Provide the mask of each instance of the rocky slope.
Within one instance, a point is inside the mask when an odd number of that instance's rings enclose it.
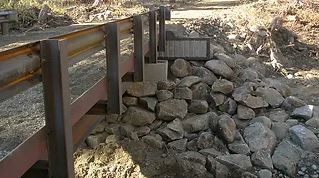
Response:
[[[87,145],[93,149],[82,149],[75,156],[76,172],[79,177],[88,177],[94,175],[102,177],[122,177],[118,174],[111,176],[112,168],[115,172],[121,169],[126,173],[123,177],[214,177],[218,178],[235,177],[251,178],[256,177],[264,178],[279,177],[318,177],[319,170],[317,170],[319,163],[317,154],[319,149],[318,133],[319,121],[319,107],[311,105],[296,97],[292,96],[288,86],[272,78],[265,78],[265,67],[255,57],[247,58],[238,54],[232,56],[216,51],[212,60],[204,62],[186,61],[182,59],[178,59],[170,66],[171,80],[161,81],[156,84],[152,83],[134,83],[123,98],[126,112],[121,115],[107,115],[106,120],[102,122],[86,140]],[[105,151],[109,154],[120,149],[127,150],[124,157],[132,156],[134,161],[128,161],[130,166],[119,166],[120,159],[116,158],[111,161],[103,160],[101,156]],[[153,157],[146,156],[145,152],[154,153]],[[131,149],[130,144],[134,145],[138,148]]]

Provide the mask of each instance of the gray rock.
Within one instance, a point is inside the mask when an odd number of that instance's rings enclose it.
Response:
[[[240,73],[239,78],[243,81],[257,81],[255,80],[259,79],[259,76],[257,71],[251,68],[247,68],[245,69]]]
[[[180,140],[173,141],[169,143],[168,142],[168,147],[175,150],[179,152],[182,152],[186,150],[187,140],[188,139],[182,139]]]
[[[262,168],[271,169],[273,169],[273,165],[271,157],[271,154],[269,150],[259,150],[254,153],[253,153],[251,157],[251,162],[252,160],[253,165],[258,166]]]
[[[308,119],[312,118],[313,114],[314,106],[312,105],[306,105],[295,109],[291,114],[292,117],[297,118],[308,120]]]
[[[86,138],[86,142],[89,147],[93,149],[97,148],[98,147],[100,143],[104,142],[107,136],[105,133],[99,133],[101,134],[91,135]]]
[[[209,132],[205,132],[201,133],[197,140],[197,145],[198,149],[199,149],[202,150],[200,149],[212,148],[214,143],[214,136]]]
[[[215,92],[220,92],[224,94],[229,94],[233,91],[234,87],[233,83],[225,79],[220,79],[216,80],[212,86],[212,91]]]
[[[299,121],[298,123],[298,120],[294,119],[290,119],[286,120],[286,123],[291,127],[297,125],[298,125]]]
[[[218,126],[217,128],[218,122],[220,118],[215,112],[210,112],[209,126],[212,131],[216,132],[218,128]]]
[[[193,100],[189,106],[188,109],[189,112],[199,114],[203,114],[207,112],[208,110],[208,104],[206,100]]]
[[[261,178],[272,178],[272,172],[271,171],[266,169],[261,169],[263,170],[258,171],[258,177]]]
[[[171,99],[169,100],[163,101],[157,104],[157,110],[156,108],[157,116],[158,118],[165,121],[170,121],[176,118],[178,118],[182,119],[186,116],[187,112],[187,108],[188,106],[185,100]]]
[[[228,147],[231,152],[238,154],[242,154],[249,155],[250,153],[250,148],[248,146],[245,142],[241,134],[237,131],[236,133],[234,142],[230,144],[228,144]]]
[[[161,136],[157,135],[153,136],[149,135],[142,137],[142,140],[149,145],[156,148],[161,149],[163,146],[164,145],[162,140]]]
[[[268,113],[270,119],[274,122],[285,122],[289,117],[289,115],[285,112],[286,111],[279,108],[272,110]]]
[[[246,120],[238,119],[238,117],[239,116],[236,115],[232,116],[232,117],[236,124],[236,127],[239,129],[243,129],[249,125],[250,121],[251,120]]]
[[[156,83],[146,82],[133,82],[128,88],[126,92],[130,95],[136,97],[154,96],[157,89],[157,87]]]
[[[143,127],[139,127],[135,129],[135,131],[139,138],[140,137],[144,136],[150,133],[151,129],[150,128],[146,126],[141,126]]]
[[[174,166],[168,166],[171,170],[172,171],[176,172],[176,176],[174,177],[192,178],[197,177],[214,178],[214,176],[207,171],[204,165],[197,163],[195,163],[186,159],[181,158],[177,158],[176,162],[177,164],[177,166],[173,165]],[[178,170],[177,172],[175,171]]]
[[[168,141],[172,141],[180,139],[184,138],[183,137],[183,132],[180,132],[172,130],[166,127],[162,127],[158,129],[157,132],[159,134],[166,140]]]
[[[120,135],[119,129],[120,125],[118,124],[112,124],[114,123],[106,125],[105,130],[106,133],[109,134]]]
[[[135,126],[143,126],[149,124],[151,124],[155,119],[155,114],[146,110],[145,109],[133,106],[130,106],[124,115],[123,118],[123,122],[131,124]]]
[[[168,128],[183,135],[184,135],[184,131],[183,126],[181,122],[177,117],[176,119],[175,119],[171,122],[167,124],[167,128]]]
[[[226,97],[225,95],[221,93],[217,93],[211,92],[210,95],[212,98],[215,104],[215,106],[219,106],[223,104],[225,102],[226,98]]]
[[[192,92],[193,96],[192,94],[192,99],[197,100],[206,100],[209,95],[210,91],[211,91],[210,87],[206,84],[201,82],[201,83],[196,84],[191,87]]]
[[[130,124],[121,124],[119,128],[120,133],[123,137],[134,138],[136,139],[136,135],[137,136],[135,132],[133,131],[135,130],[134,126],[133,126]]]
[[[318,151],[319,149],[319,143],[318,139],[314,133],[312,131],[301,125],[297,125],[295,126],[294,126],[289,129],[289,133],[294,143],[295,143],[305,150],[310,151]]]
[[[236,125],[234,121],[229,115],[225,114],[219,116],[220,118],[218,122],[218,129],[217,131],[221,137],[222,138],[228,143],[230,143],[234,141],[236,133]]]
[[[119,122],[121,118],[122,117],[118,114],[108,114],[104,115],[107,117],[105,119],[107,123],[113,123],[111,124],[119,123]]]
[[[154,122],[149,125],[149,128],[152,130],[154,130],[158,129],[163,122],[164,121],[159,120],[155,120]]]
[[[266,78],[262,81],[264,81],[268,87],[276,89],[282,96],[287,97],[291,95],[292,91],[291,92],[290,87],[283,82],[279,80],[271,78]]]
[[[215,158],[215,157],[224,155],[224,154],[214,148],[210,148],[206,149],[203,149],[198,152],[205,156],[209,156]]]
[[[207,114],[202,114],[204,115],[192,116],[187,118],[182,122],[183,124],[184,130],[190,133],[192,133],[208,129],[209,127],[209,115]]]
[[[244,172],[241,174],[241,178],[259,178],[257,176],[249,172]]]
[[[276,137],[274,133],[267,127],[266,127],[261,123],[258,122],[254,123],[245,128],[244,133],[244,138],[247,143],[249,147],[252,152],[256,152],[257,150],[266,149],[272,151],[276,145]]]
[[[284,102],[283,102],[281,107],[286,110],[288,111],[292,111],[291,112],[297,108],[300,107],[304,106],[307,104],[304,101],[294,96],[290,96],[286,98],[285,98]]]
[[[157,84],[157,89],[160,90],[173,90],[176,86],[175,82],[173,81],[166,80],[164,81],[159,81]]]
[[[131,106],[135,106],[138,105],[138,98],[134,97],[125,96],[127,97],[123,97],[122,99],[123,101],[123,105],[124,103],[127,107]]]
[[[106,122],[104,121],[103,121],[97,125],[93,130],[91,133],[91,135],[93,135],[104,132],[106,126]]]
[[[278,141],[279,141],[283,139],[288,136],[288,131],[290,127],[287,123],[281,122],[277,122],[273,123],[271,130],[275,133],[275,134]]]
[[[294,177],[296,175],[296,171],[297,165],[301,157],[302,152],[300,148],[297,147],[297,146],[286,140],[284,140],[278,145],[273,154],[272,159],[274,167],[279,170],[282,171],[290,176]]]
[[[267,102],[266,103],[262,97],[254,96],[253,96],[249,94],[245,94],[241,95],[235,98],[237,99],[236,101],[240,102],[242,104],[254,109],[267,107],[269,106]]]
[[[228,168],[224,165],[217,161],[216,160],[216,159],[210,156],[207,157],[207,162],[206,166],[207,170],[213,174],[216,178],[229,178],[230,176],[230,172]]]
[[[224,62],[220,60],[210,60],[205,63],[205,67],[209,69],[216,74],[224,77],[227,79],[231,79],[233,77],[234,73],[232,69]]]
[[[150,111],[153,111],[154,113],[158,100],[154,97],[142,97],[140,98],[139,99],[139,103],[146,109]]]
[[[260,122],[261,123],[265,126],[269,128],[273,127],[272,126],[272,123],[270,119],[268,117],[264,116],[260,116],[253,118],[250,122],[250,124],[252,124],[256,122]]]
[[[255,117],[255,112],[250,108],[242,105],[238,105],[237,110],[237,115],[238,119],[247,120],[251,119]]]
[[[192,72],[192,68],[189,62],[188,62],[183,59],[176,59],[172,65],[171,65],[170,69],[173,75],[177,77],[184,77],[190,75]]]
[[[206,68],[204,67],[193,67],[193,75],[200,77],[203,80],[201,81],[207,84],[210,85],[214,84],[212,83],[217,80],[217,77],[214,75],[215,74]]]
[[[182,78],[178,85],[178,87],[189,87],[193,86],[193,85],[198,83],[201,82],[201,78],[197,76],[188,76],[183,78]]]
[[[216,159],[216,160],[230,168],[245,170],[247,170],[251,168],[252,166],[252,164],[250,160],[250,157],[242,154],[233,154],[229,155],[218,156]]]
[[[313,128],[319,128],[319,118],[315,117],[314,117],[310,119],[305,122],[306,125]]]
[[[173,98],[174,94],[170,91],[168,90],[158,90],[157,92],[156,90],[156,95],[159,102],[167,100]]]
[[[182,153],[178,156],[180,156],[180,158],[196,163],[200,163],[198,164],[204,165],[206,164],[206,160],[205,156],[197,152],[192,151],[189,151]]]
[[[222,61],[226,63],[230,68],[235,68],[236,66],[236,62],[233,58],[229,56],[224,53],[216,53],[218,54],[214,54],[214,55],[217,59]]]
[[[246,57],[240,54],[236,54],[232,56],[236,62],[236,64],[242,67],[243,68],[249,67],[248,66],[249,64]]]
[[[192,90],[186,87],[181,87],[183,88],[176,88],[174,91],[174,98],[176,99],[180,99],[191,100],[192,98]]]
[[[256,91],[257,96],[259,96],[263,98],[266,102],[274,108],[279,107],[283,103],[284,99],[280,93],[276,90],[272,88],[266,88],[258,87]]]
[[[186,148],[187,146],[187,150],[192,151],[198,151],[197,144],[197,139],[194,139],[188,142]]]
[[[115,135],[110,135],[106,137],[105,140],[105,144],[117,143],[119,140],[119,138]]]
[[[237,105],[236,101],[232,100],[234,99],[229,98],[220,106],[219,107],[220,110],[227,113],[231,115],[234,115],[236,113],[237,109]]]

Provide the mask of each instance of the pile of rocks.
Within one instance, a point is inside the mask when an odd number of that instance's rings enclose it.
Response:
[[[99,125],[87,139],[86,143],[93,148],[100,144],[114,138],[114,136],[136,140],[141,140],[155,148],[173,150],[177,153],[176,160],[180,176],[191,177],[214,177],[218,178],[231,177],[259,177],[263,178],[280,177],[319,177],[316,169],[319,165],[314,162],[307,162],[307,155],[315,155],[319,149],[318,133],[316,129],[319,125],[319,109],[291,95],[289,87],[271,78],[265,78],[264,69],[257,59],[252,57],[248,59],[241,55],[229,56],[223,53],[214,54],[213,60],[203,63],[193,61],[189,62],[178,58],[170,67],[170,71],[173,77],[171,80],[161,81],[157,83],[135,83],[127,90],[127,94],[123,98],[125,111],[124,115],[108,115],[105,122]]]

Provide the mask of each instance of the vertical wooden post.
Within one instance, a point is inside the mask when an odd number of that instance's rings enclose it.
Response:
[[[9,23],[3,23],[1,24],[2,34],[5,35],[9,34],[9,28],[10,30]]]
[[[122,114],[122,95],[120,69],[120,36],[118,24],[115,22],[111,22],[106,25],[106,29],[107,37],[106,41],[107,71],[108,89],[108,102],[107,107],[108,113]]]
[[[161,52],[165,52],[166,35],[165,28],[166,10],[167,9],[163,6],[160,7],[159,20],[159,51]]]
[[[144,32],[142,16],[140,15],[138,15],[133,17],[134,30],[133,34],[134,32],[134,80],[135,82],[144,80]]]
[[[150,40],[149,59],[150,57],[149,62],[152,63],[157,63],[158,54],[157,51],[158,42],[157,38],[157,11],[150,11],[149,14],[149,30]]]
[[[48,139],[49,178],[70,178],[74,177],[73,147],[72,134],[72,128],[70,116],[70,97],[69,84],[68,63],[65,49],[67,48],[63,41],[55,40],[46,40],[41,42],[41,59],[43,59],[42,67],[42,71],[44,94],[45,113],[46,123],[46,127]]]

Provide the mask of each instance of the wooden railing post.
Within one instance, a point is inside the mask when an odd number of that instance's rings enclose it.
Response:
[[[74,177],[73,147],[72,134],[72,128],[70,116],[70,98],[69,83],[68,64],[66,50],[66,46],[63,41],[55,40],[46,40],[41,42],[41,47],[42,71],[45,111],[46,125],[48,144],[49,172],[49,178],[70,178]]]
[[[149,62],[152,63],[157,63],[158,53],[158,48],[157,50],[158,45],[157,22],[157,11],[150,11],[149,14],[149,35],[150,41],[149,58]]]
[[[136,82],[145,80],[144,79],[144,32],[142,16],[140,15],[138,15],[133,17],[133,21],[134,45],[134,81]]]
[[[108,100],[107,109],[108,113],[122,114],[122,91],[121,84],[120,63],[120,36],[119,27],[117,23],[116,22],[112,22],[106,25],[106,31],[107,37],[106,42],[107,70],[107,74],[108,86],[107,84]]]
[[[159,51],[161,52],[165,52],[166,34],[165,26],[166,12],[166,8],[163,6],[161,6],[159,10],[160,10],[159,15]]]

